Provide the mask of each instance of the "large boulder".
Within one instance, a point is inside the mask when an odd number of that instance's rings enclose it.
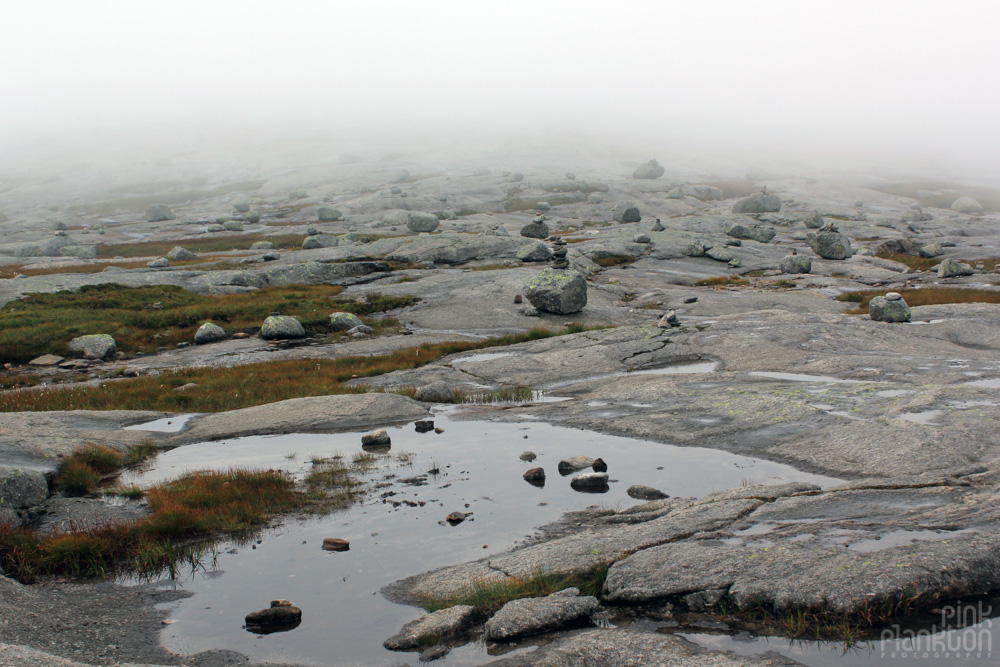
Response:
[[[227,337],[224,329],[218,325],[211,322],[206,322],[197,330],[194,339],[194,343],[198,345],[221,341]]]
[[[647,163],[639,166],[633,173],[633,179],[654,179],[658,178],[664,174],[665,170],[654,158]]]
[[[620,223],[635,223],[641,221],[641,216],[638,207],[629,202],[620,204],[616,207],[613,216],[615,220]]]
[[[324,206],[319,208],[317,212],[318,220],[326,222],[329,221],[338,221],[342,219],[343,213],[338,209],[331,207]]]
[[[587,305],[587,285],[582,275],[572,270],[563,270],[550,268],[543,271],[525,285],[524,294],[531,304],[540,311],[558,314],[569,314],[579,312]]]
[[[92,359],[107,359],[114,355],[117,350],[116,343],[113,337],[107,334],[92,334],[74,338],[69,343],[69,350],[85,358]]]
[[[306,333],[302,325],[296,318],[289,316],[272,315],[266,318],[260,330],[260,336],[266,340],[279,340],[305,338]]]
[[[520,231],[520,235],[527,238],[543,239],[549,237],[549,227],[542,221],[538,220],[525,224]]]
[[[902,298],[900,294],[894,292],[890,292],[884,296],[878,296],[873,298],[869,303],[869,314],[872,320],[877,321],[895,323],[910,321],[911,315],[910,309]]]
[[[552,258],[552,252],[547,245],[539,241],[535,241],[525,245],[518,249],[515,256],[519,260],[525,262],[540,262],[547,261]]]
[[[0,510],[6,509],[13,510],[36,506],[45,501],[48,496],[48,487],[46,479],[42,472],[35,470],[5,466],[0,466]]]
[[[980,203],[975,198],[964,196],[959,198],[951,205],[951,209],[958,212],[969,214],[973,214],[982,213],[984,209]]]
[[[938,267],[938,273],[939,277],[944,278],[956,277],[970,275],[974,273],[973,267],[968,264],[959,261],[953,258],[947,258]]]
[[[779,212],[781,208],[781,198],[776,195],[759,192],[749,196],[739,199],[732,205],[732,213],[737,214],[759,214],[773,212]]]
[[[164,204],[155,204],[147,209],[145,216],[147,221],[154,222],[166,221],[176,219],[169,207]]]
[[[194,253],[180,246],[176,246],[172,250],[168,252],[166,256],[168,260],[177,261],[184,261],[197,259],[197,255]]]
[[[400,651],[412,649],[459,637],[477,623],[481,614],[475,607],[467,605],[458,605],[424,615],[404,625],[399,632],[383,642],[383,646],[388,650]]]
[[[358,326],[362,326],[364,323],[357,315],[347,312],[335,312],[330,314],[330,325],[332,330],[337,331],[346,331]]]
[[[776,234],[775,230],[756,225],[745,225],[737,224],[728,227],[725,231],[726,234],[734,238],[746,240],[753,240],[762,243],[768,243],[773,239]]]
[[[811,249],[822,258],[836,260],[844,260],[852,257],[852,252],[850,239],[846,235],[839,232],[821,232],[813,234],[809,234],[808,241]]]
[[[807,274],[811,272],[811,260],[808,256],[800,255],[790,255],[781,259],[779,263],[779,270],[785,274]]]
[[[407,213],[407,226],[412,232],[419,233],[427,233],[435,231],[438,227],[440,223],[438,217],[430,213],[416,211]]]

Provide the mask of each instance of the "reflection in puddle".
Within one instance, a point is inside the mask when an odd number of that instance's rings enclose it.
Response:
[[[896,419],[907,421],[919,424],[935,426],[940,425],[932,421],[942,414],[942,410],[929,410],[925,411],[912,413],[905,413],[897,416]]]
[[[190,414],[181,414],[144,423],[125,427],[125,430],[138,430],[154,432],[178,432],[182,430],[189,420],[198,415],[197,412]]]
[[[1000,388],[1000,378],[990,378],[992,379],[987,379],[971,381],[963,383],[964,385],[969,386],[981,387],[990,388]]]
[[[701,362],[671,365],[659,368],[651,368],[632,372],[631,375],[651,374],[655,375],[664,374],[683,374],[704,373],[713,372],[718,367],[718,362],[711,361]]]
[[[503,352],[499,353],[483,353],[470,355],[455,359],[450,362],[451,364],[468,363],[473,363],[514,356],[519,356],[518,354],[511,352]]]
[[[868,382],[870,381],[860,380],[842,379],[830,376],[820,376],[805,374],[777,372],[750,372],[749,374],[755,376],[781,380],[803,382],[845,383],[857,383]]]
[[[908,530],[897,530],[882,535],[877,539],[868,539],[849,544],[847,548],[853,551],[868,553],[880,551],[885,549],[907,545],[917,541],[946,541],[960,534],[970,532],[969,530],[963,530],[947,532],[943,531],[925,530],[916,531]]]
[[[337,646],[337,664],[396,665],[416,656],[387,652],[380,643],[422,612],[417,608],[389,603],[377,591],[402,577],[508,550],[540,526],[561,518],[565,512],[594,505],[614,510],[638,504],[625,493],[630,484],[645,484],[677,496],[696,496],[738,486],[746,479],[771,484],[802,480],[828,487],[840,481],[798,471],[788,466],[708,449],[678,447],[531,422],[507,423],[455,421],[447,409],[432,417],[444,433],[417,433],[413,424],[388,429],[393,444],[366,477],[373,491],[361,505],[324,517],[290,518],[249,545],[223,541],[208,573],[198,572],[179,581],[165,582],[195,594],[175,604],[162,638],[168,650],[188,654],[210,649],[231,649],[249,655],[252,660],[330,664],[330,646]],[[262,467],[286,470],[298,478],[311,468],[311,457],[329,457],[340,451],[348,462],[360,451],[361,433],[255,436],[184,446],[162,453],[148,472],[123,482],[145,484],[197,468]],[[604,458],[610,468],[611,488],[597,496],[577,492],[555,471],[558,460],[576,455]],[[243,616],[278,598],[291,600],[303,610],[302,625],[290,632],[259,636],[242,630]],[[481,664],[491,660],[482,641],[454,650],[437,664]],[[535,487],[522,480],[524,471],[540,466],[549,473],[545,487]],[[351,544],[349,552],[322,551],[323,538],[343,538]],[[422,476],[434,467],[441,472],[421,485],[401,484],[400,479]],[[442,520],[453,511],[472,514],[455,527]],[[523,451],[532,450],[538,458],[530,462],[519,460]]]

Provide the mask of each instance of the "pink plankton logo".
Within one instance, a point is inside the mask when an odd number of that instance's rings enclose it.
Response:
[[[974,605],[959,603],[942,608],[940,614],[940,625],[936,624],[917,630],[901,627],[897,624],[883,630],[881,636],[880,658],[919,661],[933,661],[938,664],[954,660],[989,660],[992,656],[993,623],[991,606],[980,602]]]

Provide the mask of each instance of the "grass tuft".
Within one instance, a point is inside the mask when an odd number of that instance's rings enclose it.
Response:
[[[747,279],[736,276],[720,276],[698,280],[695,286],[714,287],[748,286],[750,284]]]
[[[908,306],[914,306],[935,305],[957,303],[988,303],[995,304],[1000,303],[1000,290],[958,287],[930,287],[924,288],[889,290],[864,290],[841,293],[835,298],[839,301],[859,304],[856,308],[846,312],[850,314],[867,314],[870,301],[877,296],[883,296],[889,291],[896,291],[902,295]]]

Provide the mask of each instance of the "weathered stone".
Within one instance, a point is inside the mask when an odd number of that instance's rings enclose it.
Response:
[[[550,268],[543,271],[525,285],[524,294],[531,304],[540,311],[558,314],[569,314],[579,312],[587,305],[587,285],[582,275],[572,270],[563,270]]]
[[[515,255],[518,260],[525,262],[539,262],[548,261],[552,256],[552,252],[546,244],[539,242],[534,242],[525,245],[520,248]]]
[[[233,208],[234,212],[241,213],[245,213],[250,211],[250,206],[249,202],[242,201],[234,203]]]
[[[254,224],[259,223],[261,218],[259,211],[249,211],[242,216],[244,222]]]
[[[35,358],[28,362],[30,365],[43,367],[56,365],[64,361],[64,357],[50,354],[46,354]]]
[[[550,232],[549,227],[542,221],[533,221],[523,226],[520,231],[520,235],[527,238],[544,239],[548,237]]]
[[[614,220],[620,223],[636,223],[641,221],[641,215],[638,207],[629,202],[620,204],[616,207],[613,216]]]
[[[887,297],[877,296],[870,300],[868,309],[871,319],[875,321],[888,322],[909,322],[911,317],[911,312],[904,300],[900,299],[889,300]]]
[[[776,195],[759,192],[737,200],[732,207],[732,213],[737,214],[747,214],[754,215],[772,212],[779,212],[781,209],[781,201],[780,197]]]
[[[438,227],[440,223],[439,219],[433,214],[416,211],[412,211],[407,216],[407,226],[412,232],[419,233],[427,233],[435,231]]]
[[[147,263],[147,268],[167,268],[170,266],[170,262],[166,257],[162,257],[151,261]]]
[[[334,247],[338,246],[340,242],[338,237],[321,234],[314,235],[308,235],[303,241],[301,248],[303,250]]]
[[[214,223],[207,226],[206,231],[210,233],[219,233],[225,231],[224,225],[218,223]]]
[[[967,196],[963,196],[954,201],[951,207],[952,210],[963,213],[972,214],[982,213],[984,210],[981,204],[976,199]]]
[[[808,256],[802,255],[790,255],[783,258],[779,261],[779,269],[782,273],[789,274],[807,274],[811,272],[811,260]]]
[[[818,211],[814,211],[803,220],[804,225],[808,228],[814,229],[818,229],[824,226],[825,222],[824,217]]]
[[[342,220],[343,214],[339,209],[324,206],[319,208],[317,212],[318,221],[330,222],[331,221],[337,221]]]
[[[346,331],[364,324],[362,320],[355,314],[347,312],[333,312],[330,316],[330,326],[333,331]]]
[[[763,243],[768,243],[773,239],[776,234],[774,230],[755,225],[745,225],[737,224],[728,227],[725,231],[726,234],[737,239],[751,240]]]
[[[117,350],[116,343],[113,337],[107,334],[91,334],[72,339],[69,343],[69,350],[87,359],[106,359],[114,355]]]
[[[655,500],[669,498],[669,495],[655,488],[649,486],[636,484],[638,485],[631,485],[626,492],[628,496],[636,499],[647,500]]]
[[[155,204],[147,209],[145,216],[147,221],[154,222],[173,220],[175,217],[170,208],[164,204]]]
[[[956,277],[970,275],[974,273],[973,267],[968,264],[964,263],[952,258],[947,258],[938,267],[938,275],[942,278]]]
[[[68,257],[74,257],[78,259],[92,259],[96,258],[97,250],[96,246],[82,245],[69,245],[59,248],[59,254]],[[85,229],[83,233],[87,233]]]
[[[844,234],[837,232],[820,232],[813,234],[809,234],[808,241],[811,249],[822,258],[836,260],[844,260],[852,257],[852,252],[850,239]]]
[[[211,322],[207,322],[199,327],[194,337],[194,343],[198,345],[206,344],[220,341],[226,339],[227,335],[224,329],[220,326]]]
[[[600,607],[597,599],[592,596],[578,597],[556,593],[542,598],[524,598],[508,602],[485,624],[484,636],[487,640],[502,641],[549,631],[587,620]]]
[[[37,506],[48,498],[48,487],[46,479],[42,472],[35,470],[5,466],[0,466],[0,510],[12,510]]]
[[[731,251],[726,246],[714,246],[705,250],[705,256],[720,262],[731,262],[735,257]]]
[[[642,244],[647,244],[651,242],[651,238],[648,234],[640,233],[632,238],[632,242]]]
[[[933,258],[941,255],[945,253],[943,246],[938,242],[933,242],[920,248],[919,255],[924,258]]]
[[[637,167],[633,173],[633,179],[647,179],[645,180],[657,179],[665,173],[665,170],[654,158],[647,163]]]
[[[301,323],[296,318],[289,316],[272,316],[266,318],[261,328],[260,333],[261,338],[268,340],[279,340],[304,338],[306,333]]]
[[[296,189],[290,192],[287,199],[293,200],[304,199],[308,197],[308,193],[305,189]]]
[[[257,241],[251,245],[250,250],[258,251],[265,250],[271,250],[275,248],[273,242],[267,241]]]
[[[442,403],[449,403],[453,401],[454,394],[451,386],[443,382],[434,382],[417,388],[414,397],[417,401]]]
[[[166,254],[167,259],[174,261],[185,261],[197,259],[197,255],[194,253],[180,246],[176,246]]]
[[[459,605],[436,611],[418,618],[404,625],[399,632],[383,642],[383,646],[388,650],[401,651],[420,647],[431,643],[443,641],[459,637],[474,626],[482,616],[475,607],[467,605]]]

